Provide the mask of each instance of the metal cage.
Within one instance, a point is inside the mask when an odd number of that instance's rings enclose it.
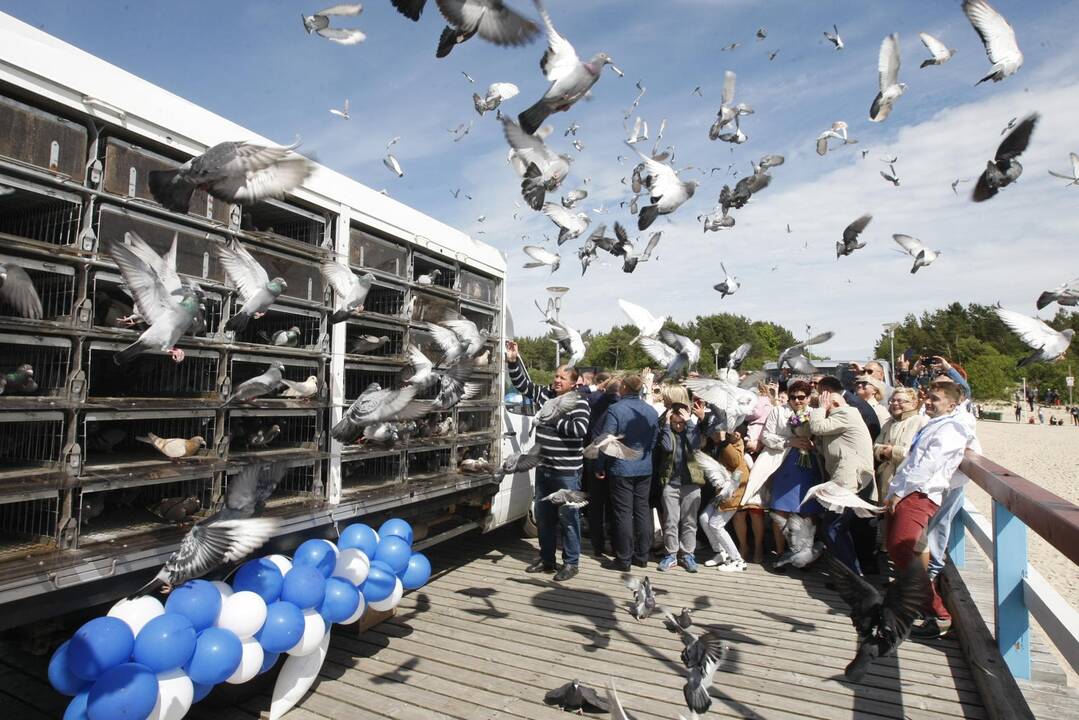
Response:
[[[81,548],[157,532],[171,531],[179,525],[195,522],[208,516],[215,508],[214,480],[212,476],[160,483],[135,485],[110,489],[106,488],[84,487],[76,491],[73,514],[78,520],[77,546]]]
[[[458,471],[467,474],[482,474],[481,470],[471,470],[461,467],[462,462],[467,459],[474,460],[484,459],[495,469],[500,461],[495,452],[495,445],[488,440],[478,441],[462,442],[458,444],[456,454],[456,463]]]
[[[282,240],[307,246],[320,246],[327,236],[328,228],[325,218],[321,216],[281,201],[270,199],[242,208],[240,229],[256,239]]]
[[[459,408],[457,412],[457,425],[456,430],[459,435],[476,434],[489,434],[493,426],[494,412],[488,409],[471,409]]]
[[[73,322],[78,279],[76,269],[70,265],[42,261],[25,257],[17,257],[0,254],[0,263],[12,263],[18,265],[28,274],[42,304],[42,318],[38,320],[30,320],[15,315],[15,309],[0,299],[0,322],[14,321],[68,326]]]
[[[297,358],[281,356],[274,357],[270,356],[236,353],[230,354],[229,379],[231,389],[235,390],[242,383],[267,371],[272,362],[280,362],[284,367],[282,378],[295,382],[305,382],[311,375],[323,379],[323,360],[311,358]],[[260,398],[255,402],[276,399],[272,397]]]
[[[177,363],[161,352],[144,353],[122,367],[115,364],[114,355],[124,348],[126,344],[101,341],[89,341],[84,350],[84,367],[87,377],[87,399],[92,400],[111,398],[146,398],[219,400],[218,371],[220,360],[218,352],[212,350],[186,349],[184,362]]]
[[[476,308],[472,308],[462,303],[460,314],[466,319],[474,323],[479,330],[487,332],[490,337],[497,338],[500,334],[500,332],[497,313],[491,311]]]
[[[0,97],[0,128],[4,128],[4,132],[0,133],[0,156],[19,164],[62,175],[81,182],[87,157],[88,135],[86,127],[69,120],[24,104],[6,97]]]
[[[401,385],[399,369],[385,366],[354,363],[346,363],[344,367],[344,395],[346,402],[352,403],[372,383],[377,383],[382,389],[397,389]]]
[[[229,458],[236,460],[267,456],[276,453],[304,451],[316,452],[322,447],[322,410],[284,409],[233,409],[228,412],[227,429],[229,440]]]
[[[450,442],[456,433],[456,421],[452,410],[428,413],[414,421],[415,425],[408,438],[409,446],[440,445]]]
[[[405,308],[405,300],[406,292],[404,288],[395,286],[373,283],[364,302],[364,313],[370,313],[395,318],[400,318]]]
[[[501,299],[501,284],[499,280],[481,275],[466,269],[462,268],[460,276],[460,287],[462,298],[474,302],[484,303],[490,305],[498,305]]]
[[[256,512],[266,512],[270,514],[282,514],[282,508],[324,499],[324,488],[321,476],[321,462],[296,464],[288,469],[263,507],[256,508]],[[222,488],[222,497],[227,497],[228,487],[235,474],[230,472],[224,476]]]
[[[403,479],[402,474],[403,463],[401,452],[395,452],[343,460],[341,467],[342,478],[341,482],[343,494],[367,490],[378,487],[400,483]]]
[[[379,237],[364,229],[350,227],[349,263],[357,268],[372,271],[406,279],[408,273],[409,247],[401,243]]]
[[[279,277],[286,281],[287,289],[280,295],[280,299],[289,299],[316,304],[321,306],[326,304],[327,298],[318,262],[260,248],[249,244],[243,245],[265,270],[270,278]]]
[[[306,350],[321,351],[325,343],[324,312],[300,308],[279,304],[273,304],[267,310],[266,314],[257,320],[252,319],[243,330],[235,334],[234,342],[274,347],[274,335],[280,331],[286,331],[294,327],[299,330],[299,343],[296,347]],[[234,298],[234,310],[238,301]]]
[[[129,328],[120,320],[130,316],[135,310],[132,298],[123,287],[123,278],[118,274],[103,270],[92,270],[88,294],[92,302],[93,317],[92,324],[96,327],[113,330]],[[224,302],[223,294],[203,288],[203,295],[201,299],[205,328],[197,332],[194,327],[188,331],[188,335],[199,337],[213,337],[221,326]],[[132,340],[145,329],[145,325],[138,325],[138,333],[132,333]]]
[[[59,525],[61,505],[59,491],[54,490],[38,493],[36,497],[0,503],[0,560],[23,558],[37,554],[56,550],[58,546]]]
[[[407,452],[406,469],[406,480],[426,479],[436,475],[448,473],[454,470],[452,448],[446,447],[422,450],[411,450]]]
[[[135,232],[160,255],[164,255],[172,247],[173,237],[177,237],[177,273],[221,285],[225,282],[224,270],[213,251],[213,246],[225,242],[221,236],[107,204],[101,204],[97,214],[96,231],[98,242],[96,249],[99,260],[113,265],[112,259],[104,250],[108,242],[122,243],[126,232]]]
[[[66,442],[66,430],[65,413],[57,411],[9,411],[0,413],[0,480],[7,479],[23,480],[34,471],[58,469],[63,461],[63,453]]]
[[[178,461],[190,465],[212,459],[215,441],[216,414],[213,410],[160,410],[156,411],[88,411],[79,414],[78,442],[82,452],[81,473],[85,476],[95,473],[134,467],[145,467],[173,462],[152,445],[137,440],[151,433],[165,439],[178,438],[190,439],[195,436],[202,436],[208,445],[194,456]]]
[[[435,270],[439,271],[438,275],[429,286],[433,286],[444,290],[455,291],[457,287],[457,270],[453,264],[431,257],[417,251],[413,253],[412,272],[412,281],[416,283],[421,276],[433,273]]]
[[[424,322],[434,324],[451,319],[459,318],[458,304],[454,300],[422,290],[413,290],[413,310],[411,320],[417,322]]]
[[[0,233],[50,246],[71,246],[77,242],[83,200],[77,195],[9,177],[0,175]]]
[[[355,321],[348,321],[346,325],[346,352],[349,354],[373,357],[400,359],[404,352],[405,333],[402,327],[387,324]],[[376,349],[365,349],[359,339],[363,336],[387,337],[388,341]]]
[[[72,343],[70,339],[47,336],[21,335],[0,332],[0,379],[0,408],[8,401],[29,396],[43,398],[59,398],[67,395],[71,365]],[[30,365],[33,374],[27,381],[24,375],[15,371],[23,365]],[[15,373],[10,379],[6,376]]]

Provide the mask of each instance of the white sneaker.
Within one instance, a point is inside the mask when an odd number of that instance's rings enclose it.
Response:
[[[706,567],[714,567],[726,564],[730,562],[730,556],[725,551],[721,550],[718,553],[702,564]]]
[[[722,572],[733,572],[744,571],[747,567],[745,562],[741,560],[737,561],[732,561],[718,566],[718,570]]]

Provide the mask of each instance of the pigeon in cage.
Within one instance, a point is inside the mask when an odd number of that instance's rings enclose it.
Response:
[[[341,419],[331,430],[332,438],[345,443],[355,442],[361,435],[365,426],[395,419],[413,406],[417,388],[410,386],[406,386],[398,390],[381,388],[377,383],[372,383],[364,391],[346,410]]]
[[[201,510],[202,504],[198,497],[191,496],[177,497],[163,498],[147,508],[149,512],[168,522],[180,524]]]
[[[207,328],[206,317],[205,292],[197,282],[188,278],[182,278],[177,271],[178,243],[179,238],[178,233],[174,233],[169,250],[162,257],[136,233],[130,231],[125,233],[124,244],[129,249],[150,268],[171,296],[181,297],[187,292],[194,294],[199,302],[199,310],[188,332],[193,336],[204,334]],[[130,314],[116,319],[116,324],[125,327],[133,327],[147,324],[134,302],[126,285],[121,285],[120,290],[128,295],[127,299],[132,305]]]
[[[108,244],[107,251],[116,263],[133,298],[139,313],[149,326],[136,341],[113,356],[114,362],[119,365],[127,363],[143,353],[154,350],[164,351],[177,362],[182,362],[185,353],[175,346],[181,336],[191,328],[200,310],[200,303],[195,293],[184,287],[171,289],[163,280],[161,274],[149,263],[128,245],[113,242]]]
[[[83,494],[81,498],[79,510],[79,520],[81,524],[89,525],[90,521],[102,515],[105,509],[105,493],[101,492],[94,492],[96,493]]]
[[[150,171],[147,177],[151,192],[156,200],[168,209],[180,213],[188,212],[192,196],[196,189],[204,190],[214,197],[228,203],[251,204],[267,198],[280,198],[303,182],[314,170],[314,163],[292,152],[299,144],[283,147],[268,147],[243,142],[227,141],[215,145],[202,154],[191,159],[175,170]]]
[[[334,290],[338,298],[330,319],[331,324],[335,324],[356,316],[363,311],[366,298],[372,286],[374,279],[373,274],[368,273],[358,276],[342,264],[327,260],[320,265],[320,271],[323,278]]]
[[[17,316],[35,320],[42,319],[43,315],[43,308],[41,300],[29,274],[22,268],[12,262],[0,263],[0,300],[8,304],[15,312]]]
[[[395,423],[383,422],[376,425],[369,425],[365,427],[360,442],[367,444],[376,444],[389,447],[394,445],[400,440],[401,434]]]
[[[280,396],[284,398],[305,399],[314,397],[318,395],[321,389],[321,384],[316,376],[312,375],[302,382],[296,382],[281,378],[286,388]]]
[[[34,368],[29,364],[23,363],[13,370],[0,375],[0,395],[26,395],[35,393],[38,389],[38,385],[34,379]]]
[[[416,276],[415,280],[416,284],[423,285],[434,285],[438,279],[442,277],[442,271],[438,269],[435,269],[430,272]]]
[[[390,342],[389,336],[377,336],[366,334],[368,335],[361,335],[349,348],[350,353],[362,355],[371,353],[379,349]]]
[[[117,446],[124,442],[128,435],[127,431],[121,427],[117,427],[110,424],[87,436],[87,444],[90,449],[98,452],[109,453],[114,452]]]
[[[182,438],[162,438],[152,433],[148,433],[144,436],[137,436],[135,440],[151,445],[164,455],[174,461],[195,455],[197,452],[208,445],[202,436],[194,436],[188,439]]]
[[[225,493],[225,506],[209,517],[195,524],[183,538],[179,547],[169,558],[154,578],[129,598],[135,598],[160,589],[165,593],[188,580],[201,577],[223,565],[238,561],[263,545],[277,531],[280,521],[276,519],[253,517],[262,510],[287,471],[287,467],[283,462],[244,466],[238,473],[229,477]]]
[[[240,401],[247,402],[273,393],[285,386],[282,375],[285,367],[282,363],[275,361],[261,374],[241,383],[226,400],[225,405]]]
[[[259,332],[260,337],[266,342],[278,347],[288,347],[292,348],[299,347],[301,343],[302,333],[299,327],[293,326],[285,330],[276,331],[272,336],[263,330]]]
[[[281,426],[275,423],[271,425],[259,427],[253,434],[249,434],[246,439],[247,448],[259,448],[268,446],[281,434]]]
[[[247,249],[237,242],[230,245],[214,245],[215,252],[231,282],[236,286],[239,298],[242,302],[242,306],[234,311],[224,327],[225,331],[243,332],[251,319],[261,318],[281,293],[287,289],[287,283],[280,277],[269,278],[267,271],[263,268]]]

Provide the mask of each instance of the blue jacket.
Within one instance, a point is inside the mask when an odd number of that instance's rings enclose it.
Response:
[[[655,446],[659,428],[659,419],[654,409],[638,397],[627,396],[610,405],[600,427],[596,433],[596,437],[609,433],[617,435],[623,435],[622,442],[631,448],[643,451],[639,460],[618,460],[601,453],[596,460],[595,472],[607,472],[624,477],[650,476],[653,472],[653,450]]]

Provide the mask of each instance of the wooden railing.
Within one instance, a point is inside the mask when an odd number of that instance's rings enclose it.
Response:
[[[993,563],[995,633],[999,649],[1014,678],[1031,678],[1030,617],[1034,617],[1072,668],[1079,673],[1079,615],[1029,563],[1027,554],[1028,528],[1038,534],[1073,563],[1079,566],[1079,507],[981,456],[968,450],[960,469],[992,497],[992,524],[966,499],[953,519],[948,544],[948,555],[958,569],[965,566],[965,538],[967,530]]]

